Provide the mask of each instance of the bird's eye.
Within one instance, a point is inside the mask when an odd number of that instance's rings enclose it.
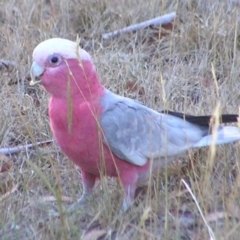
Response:
[[[54,64],[58,63],[59,60],[57,56],[53,56],[54,57],[51,57],[50,61],[52,61],[50,62]]]

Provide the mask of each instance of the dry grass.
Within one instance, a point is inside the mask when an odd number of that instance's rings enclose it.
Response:
[[[224,1],[197,1],[191,0],[180,2],[150,0],[146,1],[108,0],[78,0],[72,1],[62,0],[56,1],[46,0],[30,1],[2,0],[0,4],[0,30],[1,58],[15,63],[15,69],[1,69],[0,103],[2,112],[0,119],[0,136],[1,146],[13,146],[30,142],[41,141],[52,138],[48,124],[47,109],[48,95],[41,89],[30,88],[28,74],[31,63],[32,50],[42,40],[53,37],[63,37],[75,40],[78,33],[81,38],[81,45],[93,56],[103,84],[116,93],[141,100],[147,105],[158,110],[167,108],[192,114],[212,114],[219,102],[223,113],[238,113],[240,102],[240,58],[239,7]],[[82,209],[70,215],[63,215],[62,210],[70,204],[69,199],[75,201],[81,194],[80,175],[72,163],[65,158],[55,144],[11,156],[14,166],[0,180],[0,239],[163,239],[209,239],[208,226],[212,229],[216,239],[239,239],[240,229],[240,192],[239,163],[240,152],[239,143],[218,147],[215,156],[211,156],[209,149],[202,149],[189,154],[176,162],[166,170],[163,170],[158,179],[153,179],[153,187],[149,187],[140,197],[140,201],[126,214],[118,214],[123,194],[112,179],[104,179],[95,190],[95,200],[88,209]],[[105,41],[101,39],[101,34],[152,18],[173,11],[177,11],[178,17],[174,31],[160,40],[154,29]],[[185,179],[192,191],[207,222],[203,222],[198,208],[192,197],[180,180]],[[54,217],[56,211],[60,212],[60,217]],[[58,201],[53,201],[49,196],[55,196]],[[132,90],[132,83],[137,85]],[[10,194],[2,198],[5,193]],[[15,191],[9,192],[15,187]]]

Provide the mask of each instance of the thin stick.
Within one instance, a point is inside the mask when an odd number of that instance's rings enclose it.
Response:
[[[48,141],[38,142],[36,143],[23,145],[15,147],[4,148],[0,148],[0,154],[10,155],[13,154],[17,153],[21,151],[27,151],[28,148],[30,148],[41,145],[46,144],[53,142],[53,140],[46,140]]]
[[[15,63],[8,60],[1,59],[0,62],[0,70],[3,70],[4,68],[8,70],[10,70],[16,67],[16,64]]]
[[[176,12],[173,12],[171,13],[151,19],[147,21],[132,25],[125,28],[101,35],[103,39],[108,39],[116,36],[123,33],[127,33],[145,28],[151,26],[157,27],[160,26],[166,25],[172,22],[176,17]]]

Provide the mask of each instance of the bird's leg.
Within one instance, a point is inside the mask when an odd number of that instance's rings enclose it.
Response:
[[[132,172],[128,171],[128,172],[125,171],[120,174],[120,179],[124,189],[124,198],[121,209],[124,212],[126,212],[129,207],[133,204],[134,200],[135,193],[137,184],[138,176],[137,172]]]
[[[72,212],[76,210],[79,206],[79,205],[83,206],[86,205],[89,199],[92,195],[92,191],[94,187],[96,180],[96,176],[89,173],[81,169],[80,168],[82,178],[83,190],[82,196],[79,198],[77,202],[73,204],[69,207],[68,212]]]
[[[90,196],[91,198],[93,188],[94,188],[96,180],[96,176],[82,170],[81,169],[82,181],[83,187],[83,191],[82,195],[78,201],[79,204],[84,205],[88,200]]]

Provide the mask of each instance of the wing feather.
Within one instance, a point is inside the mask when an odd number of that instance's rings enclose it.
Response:
[[[110,148],[113,153],[120,158],[131,163],[142,167],[149,159],[158,159],[166,156],[169,157],[179,154],[192,147],[206,135],[208,130],[207,128],[195,125],[184,120],[178,117],[157,112],[133,100],[116,95],[106,90],[107,92],[101,103],[104,110],[102,115],[100,121],[105,137],[105,142]]]

